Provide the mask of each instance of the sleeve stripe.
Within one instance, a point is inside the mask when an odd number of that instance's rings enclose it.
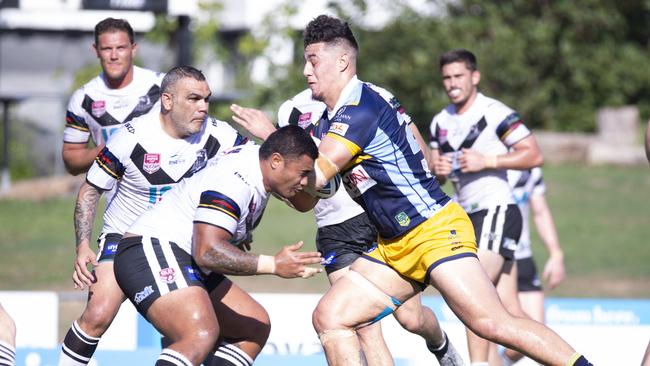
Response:
[[[102,149],[95,159],[95,161],[99,167],[112,177],[116,179],[120,179],[123,169],[122,165],[116,157],[106,148]]]
[[[352,156],[355,156],[361,152],[362,150],[359,146],[347,139],[335,133],[329,132],[325,135],[333,138],[345,146]]]
[[[201,195],[198,207],[216,210],[224,213],[228,215],[237,221],[241,218],[241,210],[237,203],[233,200],[227,196],[219,192],[213,191],[204,191]]]

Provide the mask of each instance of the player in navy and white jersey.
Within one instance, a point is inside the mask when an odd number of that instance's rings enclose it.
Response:
[[[543,180],[542,169],[537,167],[529,170],[508,170],[507,175],[514,199],[521,211],[523,219],[522,233],[516,250],[514,254],[517,264],[517,283],[518,297],[524,312],[533,319],[541,323],[545,322],[544,311],[544,293],[542,287],[542,282],[534,261],[531,247],[530,228],[530,215],[532,211],[532,220],[535,224],[537,232],[549,255],[543,268],[542,277],[547,280],[548,286],[552,289],[559,285],[565,278],[565,270],[563,252],[559,242],[556,229],[552,215],[545,198],[546,187]],[[518,352],[504,349],[500,353],[503,365],[508,366],[513,364],[523,356]],[[500,292],[504,292],[503,284],[499,283],[496,288]]]
[[[86,172],[91,165],[95,157],[110,137],[121,125],[149,112],[159,99],[161,81],[164,74],[135,66],[133,61],[137,48],[134,38],[134,33],[129,23],[122,19],[107,18],[98,23],[95,28],[95,41],[93,47],[102,67],[102,72],[83,86],[74,92],[68,104],[66,116],[66,126],[64,130],[62,155],[67,171],[74,175]],[[96,147],[88,148],[88,143],[91,138]]]
[[[80,188],[75,211],[76,250],[77,254],[73,279],[76,288],[84,289],[87,285],[90,293],[86,308],[80,318],[74,322],[63,342],[59,365],[83,365],[88,363],[102,334],[107,330],[125,297],[117,285],[113,272],[113,260],[119,240],[129,226],[143,213],[159,201],[162,195],[183,179],[191,176],[205,167],[208,161],[216,159],[224,149],[247,143],[247,139],[226,123],[208,116],[208,99],[211,93],[204,76],[200,71],[188,66],[184,66],[171,69],[162,81],[161,110],[157,113],[149,113],[123,125],[116,134],[99,153],[89,171],[85,181]],[[104,224],[98,240],[99,248],[97,257],[90,247],[90,242],[96,207],[102,193],[115,188],[117,193],[109,200],[104,216]],[[86,266],[90,263],[95,266],[94,273],[89,272]]]
[[[497,100],[487,97],[478,91],[480,76],[475,56],[467,50],[450,50],[440,57],[440,70],[445,90],[451,103],[433,118],[430,128],[433,166],[433,170],[440,181],[451,180],[457,195],[458,201],[469,215],[475,230],[480,261],[493,283],[502,283],[501,299],[513,315],[525,316],[517,300],[516,281],[517,277],[514,253],[522,231],[522,215],[513,198],[507,179],[506,169],[528,169],[542,164],[543,158],[534,136],[522,121],[518,113]],[[468,330],[468,344],[471,362],[488,362],[489,343]]]
[[[241,275],[274,274],[284,278],[309,277],[321,270],[305,265],[319,263],[322,258],[318,252],[299,252],[302,242],[285,247],[275,257],[248,253],[238,247],[242,241],[247,242],[251,232],[258,225],[271,193],[290,200],[307,185],[318,151],[308,134],[298,127],[286,126],[271,134],[261,146],[249,145],[233,148],[217,161],[173,188],[158,205],[144,214],[130,227],[119,245],[115,260],[115,272],[118,283],[137,310],[163,334],[174,342],[162,350],[156,365],[198,365],[219,339],[221,343],[215,354],[221,361],[215,365],[249,366],[264,346],[269,330],[265,327],[261,329],[259,323],[268,324],[268,315],[251,296],[221,274]],[[210,275],[221,277],[217,290],[224,288],[223,292],[211,292]],[[247,334],[256,334],[257,338],[245,339]]]
[[[326,122],[328,132],[319,145],[319,157],[315,165],[316,180],[313,189],[319,189],[340,171],[344,176],[343,181],[352,198],[361,204],[378,230],[378,247],[354,262],[345,276],[332,285],[320,301],[313,315],[313,322],[330,365],[362,365],[363,357],[355,330],[359,327],[376,321],[389,314],[402,303],[430,284],[436,287],[459,318],[476,333],[489,339],[521,350],[539,362],[554,365],[589,365],[585,358],[578,354],[552,330],[537,322],[512,316],[504,307],[476,255],[476,240],[471,221],[461,207],[449,199],[429,172],[425,158],[404,117],[403,108],[395,101],[387,101],[355,77],[358,45],[348,25],[335,18],[322,15],[309,22],[304,33],[304,75],[314,98],[325,102],[328,110]]]
[[[319,200],[314,209],[318,229],[316,239],[316,248],[325,256],[324,264],[330,283],[333,284],[348,272],[350,266],[356,259],[376,246],[377,230],[368,217],[363,208],[353,201],[345,189],[339,189],[333,197]],[[428,307],[423,307],[419,294],[404,303],[395,314],[396,319],[408,331],[420,335],[425,339],[427,346],[434,354],[442,366],[458,364],[461,359],[440,327],[435,315]],[[299,126],[312,134],[317,142],[328,132],[320,127],[320,119],[326,111],[326,106],[323,102],[314,100],[310,89],[306,89],[282,104],[278,112],[278,125],[282,126],[290,124]],[[357,330],[359,338],[368,365],[392,365],[392,358],[381,333],[380,322]],[[373,90],[389,101],[396,98],[384,89],[371,84],[365,83]],[[410,123],[410,117],[405,114],[416,138],[425,146],[416,126]]]

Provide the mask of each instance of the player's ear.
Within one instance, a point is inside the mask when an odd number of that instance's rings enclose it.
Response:
[[[350,61],[350,56],[346,53],[342,53],[338,58],[337,63],[339,72],[343,72],[344,71],[349,67]]]
[[[99,58],[99,51],[96,44],[94,42],[92,45],[92,49],[96,56]]]
[[[473,71],[471,76],[473,85],[476,86],[480,83],[481,75],[480,71],[478,70],[474,70],[476,71]]]
[[[138,44],[135,42],[133,42],[132,45],[132,57],[135,57],[136,54],[138,49]]]
[[[283,163],[284,159],[281,154],[280,154],[276,152],[272,154],[270,160],[271,168],[273,169],[277,169],[281,167]]]
[[[173,105],[173,98],[172,94],[167,92],[163,92],[162,94],[161,92],[161,101],[163,109],[164,110],[168,111],[172,109]]]

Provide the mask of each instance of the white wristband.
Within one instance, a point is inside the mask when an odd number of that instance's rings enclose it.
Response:
[[[274,274],[275,272],[275,257],[273,256],[263,255],[259,255],[258,259],[257,270],[257,274]]]

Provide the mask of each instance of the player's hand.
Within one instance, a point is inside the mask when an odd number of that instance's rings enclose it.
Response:
[[[434,172],[436,176],[442,176],[447,177],[452,171],[452,160],[451,162],[452,157],[450,155],[446,155],[440,154],[434,162]]]
[[[90,287],[95,282],[95,278],[91,271],[89,271],[87,267],[90,262],[94,266],[98,265],[95,254],[89,247],[88,243],[86,242],[78,245],[76,250],[77,254],[74,267],[74,271],[72,277],[75,289],[83,290],[86,286]]]
[[[549,289],[552,289],[558,286],[566,277],[564,263],[562,255],[550,255],[544,267],[543,278],[547,281]]]
[[[463,148],[462,153],[458,159],[461,170],[461,172],[466,173],[477,172],[486,169],[485,160],[485,156],[481,153],[475,150],[471,149]]]
[[[303,245],[303,241],[298,242],[298,243],[284,247],[279,253],[275,255],[275,274],[284,278],[294,278],[298,277],[307,278],[311,277],[317,273],[322,272],[322,268],[315,268],[306,266],[309,264],[319,264],[322,260],[321,254],[318,252],[300,252],[299,250]]]
[[[276,128],[270,119],[266,115],[265,113],[258,109],[242,107],[236,104],[232,104],[230,108],[233,113],[232,119],[238,124],[244,128],[254,136],[263,140],[265,140],[270,134],[276,130]]]

